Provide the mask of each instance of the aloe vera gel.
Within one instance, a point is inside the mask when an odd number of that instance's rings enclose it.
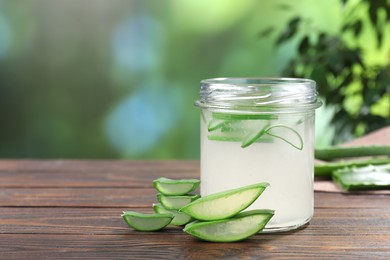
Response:
[[[285,231],[294,229],[310,221],[313,214],[314,128],[315,109],[322,105],[317,99],[316,85],[314,81],[305,79],[269,78],[218,78],[201,81],[200,97],[196,104],[201,110],[201,195],[203,196],[261,182],[266,182],[270,184],[266,191],[248,209],[256,209],[269,208],[275,210],[275,213],[262,232]]]

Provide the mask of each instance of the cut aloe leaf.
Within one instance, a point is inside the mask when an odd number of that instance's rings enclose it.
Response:
[[[333,171],[347,167],[351,167],[353,166],[357,167],[362,166],[366,166],[371,164],[374,165],[378,165],[389,164],[390,162],[390,158],[368,158],[370,159],[354,160],[344,160],[332,162],[316,163],[314,168],[314,172],[316,177],[326,177],[331,176]]]
[[[347,147],[335,146],[324,148],[315,148],[315,158],[322,160],[329,160],[341,158],[355,157],[370,156],[376,156],[385,155],[390,156],[390,145],[374,145],[370,146],[367,145],[363,146],[355,146]]]
[[[244,139],[240,136],[231,136],[213,135],[209,135],[208,138],[208,140],[215,141],[236,142],[243,142],[242,139]],[[253,141],[256,143],[270,143],[273,141],[271,136],[264,135],[262,136]]]
[[[220,133],[224,133],[239,132],[245,129],[242,128],[242,121],[240,120],[227,120],[213,119],[209,121],[208,126],[208,131],[211,132],[218,130],[220,130]]]
[[[224,141],[231,142],[240,142],[242,141],[242,137],[235,136],[231,136],[215,135],[209,135],[208,138],[208,140],[215,141],[221,141],[226,142]]]
[[[227,218],[231,217],[235,215],[245,209],[253,203],[261,194],[269,184],[267,183],[259,183],[250,185],[205,196],[196,200],[180,209],[180,211],[186,213],[196,219],[201,220],[215,220]]]
[[[213,119],[226,120],[266,120],[277,119],[278,117],[277,115],[273,114],[232,114],[215,112],[212,114]]]
[[[332,177],[335,183],[339,185],[343,189],[348,191],[357,190],[389,189],[390,187],[390,164],[377,166],[371,165],[364,167],[349,167],[337,170],[333,172]]]
[[[270,210],[250,210],[252,211],[242,212],[231,218],[213,221],[196,221],[186,225],[184,229],[185,232],[200,239],[212,242],[236,242],[247,238],[257,233],[262,230],[272,217],[274,215],[274,211]]]
[[[210,120],[208,124],[208,130],[209,132],[214,131],[223,127],[226,123],[226,121],[224,120],[212,119],[214,120]]]
[[[162,177],[155,180],[153,182],[154,187],[161,193],[165,195],[183,195],[191,192],[198,188],[200,183],[200,180],[194,179],[186,179],[176,180]]]
[[[141,231],[156,231],[161,229],[167,226],[173,220],[174,216],[172,213],[156,214],[155,213],[151,214],[140,213],[132,211],[124,211],[122,215],[121,215],[124,220],[128,225],[136,230]]]
[[[303,150],[303,140],[301,136],[297,131],[290,127],[283,125],[274,125],[269,127],[264,131],[269,135],[278,138],[284,141],[299,150]]]
[[[254,135],[248,137],[243,140],[241,146],[243,148],[245,148],[252,144],[258,140],[265,134],[269,127],[269,125],[267,125],[264,127],[258,132]]]
[[[153,204],[153,208],[156,213],[163,214],[169,214],[173,215],[173,218],[171,222],[170,223],[171,225],[182,226],[192,221],[193,220],[192,217],[185,213],[177,211],[178,210],[173,210],[165,208],[160,204]]]
[[[193,194],[177,196],[169,196],[158,193],[157,196],[158,201],[159,201],[162,206],[168,209],[178,210],[183,207],[199,198],[201,196]]]

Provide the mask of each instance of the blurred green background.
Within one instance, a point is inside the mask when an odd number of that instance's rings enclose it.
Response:
[[[316,1],[304,0],[291,1],[225,0],[169,0],[164,1],[144,0],[0,0],[0,158],[121,158],[144,159],[199,159],[199,112],[192,104],[198,96],[199,80],[214,77],[241,77],[281,76],[283,69],[297,52],[294,41],[275,48],[275,34],[265,37],[260,33],[272,25],[273,30],[282,31],[291,18],[298,15],[310,20],[313,26],[331,33],[338,32],[343,16],[343,11],[339,0]],[[334,107],[321,109],[317,115],[317,128],[318,144],[328,144],[332,142],[335,128],[329,123],[335,111]],[[388,62],[389,48],[386,40],[384,50]],[[369,57],[378,57],[378,52],[368,52]]]

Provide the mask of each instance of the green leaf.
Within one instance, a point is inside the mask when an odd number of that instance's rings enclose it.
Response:
[[[131,211],[124,211],[122,215],[121,215],[123,219],[128,225],[136,230],[141,231],[156,231],[161,229],[168,225],[172,220],[174,216],[173,215],[168,213],[162,214],[150,214],[142,213]]]
[[[254,235],[263,229],[272,217],[274,215],[274,211],[270,210],[252,210],[250,211],[242,212],[231,218],[213,221],[197,221],[187,224],[184,229],[185,232],[191,235],[206,241],[215,242],[234,242],[242,240]]]
[[[153,204],[153,209],[156,213],[161,214],[171,214],[173,217],[172,221],[169,224],[177,226],[182,226],[192,221],[192,217],[185,213],[181,212],[177,211],[179,210],[168,209],[163,206],[160,204]]]
[[[298,50],[300,54],[302,54],[306,53],[309,47],[310,47],[310,43],[309,38],[308,36],[305,36],[301,41],[298,47]]]
[[[269,135],[282,140],[299,150],[303,150],[303,140],[301,136],[297,131],[290,127],[283,125],[275,125],[268,127],[265,132]]]
[[[377,166],[370,165],[365,167],[349,167],[337,170],[333,172],[332,177],[335,183],[336,183],[343,189],[348,191],[355,190],[365,190],[382,189],[386,189],[390,188],[390,164]]]
[[[183,207],[197,199],[201,197],[200,196],[195,194],[182,195],[178,196],[169,196],[158,193],[157,195],[157,199],[161,204],[161,205],[167,209],[178,210]]]
[[[299,24],[301,22],[301,18],[300,17],[296,17],[292,19],[291,19],[287,26],[287,27],[284,32],[280,35],[276,42],[276,45],[279,45],[285,42],[290,39],[297,33]]]
[[[263,38],[269,36],[273,31],[274,33],[275,29],[273,26],[270,26],[264,29],[265,30],[260,31],[258,35],[259,35],[260,38]]]
[[[185,213],[191,216],[196,219],[209,221],[210,220],[215,220],[228,218],[233,216],[250,206],[262,193],[269,185],[268,183],[258,183],[238,188],[212,194],[204,196],[185,206],[180,211]]]
[[[354,36],[357,37],[359,36],[362,30],[363,24],[361,20],[358,20],[358,22],[357,20],[353,26],[353,28]]]
[[[176,180],[162,177],[155,180],[153,182],[154,187],[161,193],[165,195],[183,195],[191,192],[195,190],[200,184],[200,180],[196,179],[184,179]]]

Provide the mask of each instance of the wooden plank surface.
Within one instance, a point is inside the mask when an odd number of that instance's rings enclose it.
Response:
[[[38,206],[49,207],[114,207],[118,208],[133,207],[149,207],[156,202],[156,191],[152,188],[54,188],[0,188],[0,206],[14,206],[25,207]],[[352,195],[333,193],[315,193],[315,208],[354,208],[358,209],[367,208],[390,208],[390,195],[372,195],[366,194],[356,195]]]
[[[332,193],[315,193],[315,215],[310,224],[296,231],[272,234],[259,234],[246,241],[235,243],[209,243],[200,241],[182,232],[180,228],[170,227],[161,232],[137,232],[127,227],[119,216],[123,210],[135,210],[143,212],[151,212],[151,204],[156,201],[155,192],[150,181],[161,176],[176,178],[195,178],[199,176],[199,161],[62,161],[0,160],[0,259],[66,259],[73,258],[104,259],[253,259],[266,258],[301,259],[305,258],[314,259],[342,258],[357,259],[390,259],[390,195],[355,195]]]
[[[50,160],[46,161],[28,160],[0,160],[0,188],[43,188],[48,187],[52,188],[59,187],[63,188],[66,187],[74,188],[81,187],[91,187],[130,188],[134,187],[141,188],[152,188],[151,181],[161,176],[180,176],[184,178],[194,177],[199,178],[199,161],[114,161],[93,161],[91,164],[81,160],[71,160],[67,161],[61,160]]]
[[[160,234],[152,233],[145,235],[60,235],[43,234],[0,235],[0,240],[2,247],[0,256],[6,259],[67,259],[72,258],[95,259],[213,259],[283,259],[327,259],[331,258],[338,259],[386,259],[389,255],[389,248],[390,235],[385,235],[370,237],[357,235],[353,236],[310,236],[299,235],[300,230],[293,234],[279,235],[257,235],[243,242],[233,243],[209,243],[196,240],[189,236],[183,235]],[[170,236],[175,238],[177,242],[172,242]],[[308,243],[309,240],[315,240],[315,242]]]
[[[34,207],[1,207],[0,210],[1,219],[0,234],[75,234],[85,235],[88,234],[107,234],[111,235],[118,234],[148,235],[151,233],[139,232],[135,231],[127,227],[120,216],[122,209],[114,208],[41,208],[38,210]],[[332,209],[316,209],[315,215],[310,225],[299,234],[318,236],[319,235],[333,235],[339,231],[341,226],[343,229],[343,234],[354,235],[361,233],[372,235],[390,235],[390,209],[367,209],[363,211],[356,212],[356,209]],[[179,227],[171,226],[163,231],[154,233],[167,234],[184,235]],[[127,208],[127,210],[133,210],[146,213],[152,212],[151,208]],[[350,218],[352,214],[355,218]]]

